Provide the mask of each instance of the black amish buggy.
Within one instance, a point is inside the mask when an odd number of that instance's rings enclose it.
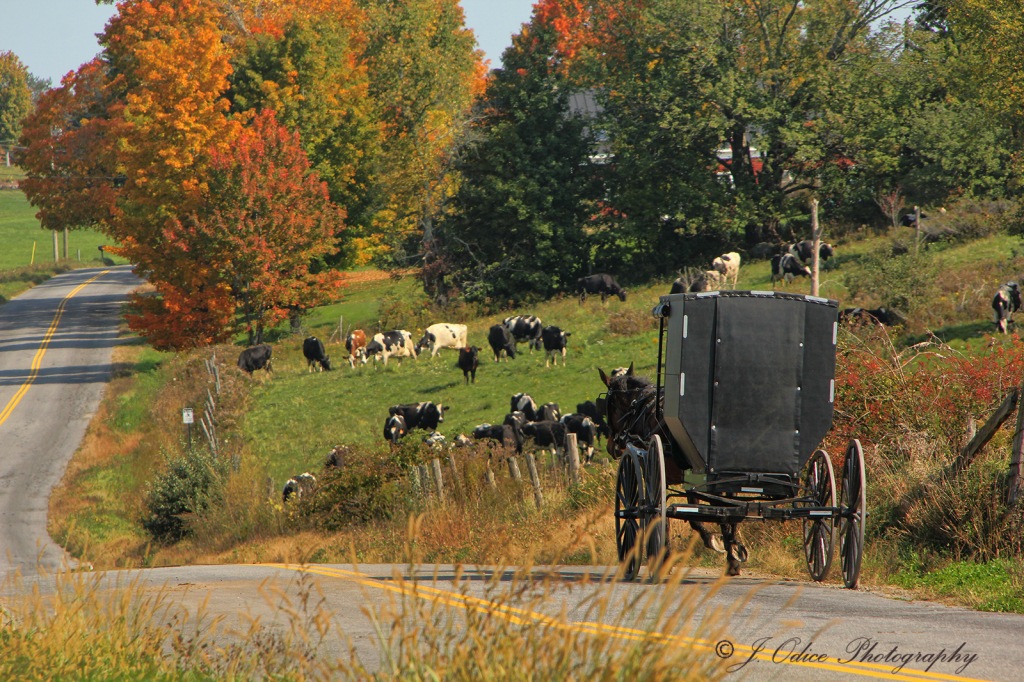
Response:
[[[737,524],[746,519],[802,519],[804,554],[813,580],[824,581],[830,570],[837,537],[845,586],[856,589],[861,563],[866,512],[864,460],[860,442],[852,439],[847,447],[839,495],[830,455],[818,448],[833,423],[838,302],[822,298],[767,291],[724,291],[662,296],[653,313],[660,321],[657,386],[631,372],[611,379],[600,371],[608,391],[597,401],[612,430],[608,451],[619,461],[616,485],[615,520],[618,556],[627,579],[635,577],[646,555],[653,575],[665,557],[669,519],[689,521],[708,546],[727,553],[729,574],[736,575],[747,553],[737,537]],[[702,527],[709,521],[722,527],[720,540]]]

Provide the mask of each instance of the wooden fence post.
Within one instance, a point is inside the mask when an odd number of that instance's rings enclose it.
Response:
[[[495,475],[492,469],[489,460],[487,466],[486,477],[488,485],[493,489],[496,488],[496,484]]]
[[[429,482],[428,472],[426,466],[422,465],[417,465],[416,468],[419,475],[418,477],[422,484],[422,489],[425,496],[428,497],[432,496],[432,491]]]
[[[1013,507],[1017,504],[1024,486],[1024,460],[1022,460],[1022,449],[1024,449],[1024,399],[1018,399],[1018,410],[1012,446],[1012,451],[1009,469],[1008,490],[1007,500],[1008,506]]]
[[[458,473],[453,452],[449,449],[448,456],[448,461],[451,472],[451,477],[450,486],[453,492],[459,490],[458,477]]]
[[[921,212],[919,206],[914,206],[915,216],[915,257],[918,253],[920,236],[920,226]]]
[[[576,434],[568,433],[565,438],[565,447],[567,454],[569,467],[570,481],[573,486],[578,486],[580,483],[580,462]]]
[[[534,456],[532,452],[526,454],[528,468],[534,493],[535,502],[538,509],[542,508],[543,502],[543,497],[540,480],[538,473]]]
[[[514,481],[520,481],[522,478],[515,456],[510,456],[507,461],[510,473]]]
[[[819,200],[816,198],[811,201],[812,243],[812,259],[811,296],[819,296],[820,272],[819,254],[822,234],[822,229],[819,224],[818,214]]]
[[[433,471],[435,479],[436,487],[439,499],[443,499],[445,495],[444,493],[442,473],[440,462],[439,458],[433,458],[432,463]]]

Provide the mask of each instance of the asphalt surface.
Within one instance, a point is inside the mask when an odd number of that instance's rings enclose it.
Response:
[[[725,680],[990,680],[1016,682],[1024,681],[1024,616],[983,613],[929,603],[894,600],[864,591],[753,575],[722,580],[712,571],[677,571],[678,586],[639,580],[628,584],[604,578],[603,568],[560,568],[545,575],[531,575],[536,588],[503,596],[518,584],[507,574],[468,571],[460,580],[451,566],[330,565],[291,567],[279,565],[188,566],[107,573],[97,578],[112,592],[136,581],[136,589],[162,593],[171,605],[223,619],[218,643],[245,640],[254,620],[271,633],[308,625],[317,608],[329,614],[333,627],[317,648],[321,657],[348,659],[350,647],[369,670],[378,668],[381,648],[368,612],[380,615],[386,633],[403,603],[422,599],[451,611],[458,619],[469,609],[492,611],[496,616],[529,623],[564,618],[558,626],[587,634],[598,630],[627,642],[642,636],[678,636],[677,643],[718,664]],[[122,300],[139,283],[127,267],[108,270],[84,270],[57,277],[0,307],[0,519],[0,576],[18,568],[26,582],[4,585],[0,604],[37,582],[44,591],[55,589],[52,576],[39,575],[36,566],[58,569],[67,558],[46,534],[47,499],[80,442],[108,378]],[[686,632],[669,631],[655,613],[662,606],[682,609]],[[592,608],[602,597],[607,607],[600,615]]]
[[[79,446],[109,378],[111,351],[118,342],[118,328],[121,306],[129,292],[140,285],[128,266],[105,269],[83,269],[57,276],[0,306],[0,575],[15,567],[27,575],[41,566],[51,570],[62,567],[66,554],[50,539],[45,529],[50,490],[59,482],[68,461]]]

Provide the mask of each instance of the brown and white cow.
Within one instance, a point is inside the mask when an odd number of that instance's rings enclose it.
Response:
[[[350,367],[354,368],[356,360],[360,360],[362,364],[366,363],[368,358],[365,353],[365,348],[367,343],[365,334],[363,330],[359,329],[350,332],[346,339],[345,343],[346,349],[349,353],[349,361]]]

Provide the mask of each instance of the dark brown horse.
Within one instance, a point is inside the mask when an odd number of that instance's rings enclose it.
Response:
[[[632,362],[626,373],[611,378],[599,369],[600,376],[607,388],[606,408],[607,420],[611,433],[607,440],[608,453],[616,461],[626,452],[626,446],[630,443],[644,450],[653,435],[658,435],[666,445],[672,444],[672,437],[665,423],[659,418],[664,397],[663,393],[656,396],[657,390],[648,379],[635,375]],[[721,523],[721,538],[706,529],[703,523],[696,521],[689,521],[690,526],[698,533],[705,547],[727,555],[727,575],[734,576],[740,574],[740,563],[747,560],[747,551],[740,538],[736,522]],[[678,485],[684,483],[684,471],[679,468],[672,457],[665,457],[665,485]],[[694,504],[695,500],[689,499],[690,504]]]

